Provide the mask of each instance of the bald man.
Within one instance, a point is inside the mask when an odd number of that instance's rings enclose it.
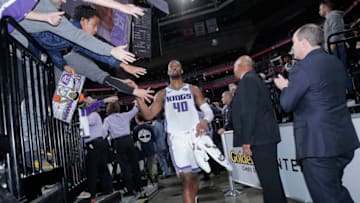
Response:
[[[231,106],[232,114],[232,124],[234,131],[234,147],[242,147],[244,155],[251,156],[254,163],[263,191],[263,195],[264,203],[282,203],[287,202],[284,192],[278,169],[277,156],[277,145],[280,141],[280,135],[274,112],[273,106],[271,101],[269,92],[266,86],[253,69],[253,60],[248,56],[242,56],[235,61],[234,70],[234,74],[236,78],[241,79],[235,92]]]

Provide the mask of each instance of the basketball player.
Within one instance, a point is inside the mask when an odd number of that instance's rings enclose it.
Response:
[[[205,101],[200,89],[196,86],[184,83],[182,77],[183,71],[181,63],[176,60],[171,60],[168,65],[168,75],[170,79],[170,85],[164,89],[160,90],[156,95],[153,102],[149,108],[142,99],[137,99],[140,111],[141,111],[145,119],[151,120],[164,109],[165,113],[166,128],[167,130],[169,147],[174,166],[183,183],[183,199],[185,203],[194,203],[196,195],[198,191],[199,184],[198,173],[201,170],[196,162],[190,142],[193,136],[200,136],[205,134],[208,125],[212,120],[214,116],[210,107]],[[204,114],[204,118],[200,121],[196,106],[197,105]]]

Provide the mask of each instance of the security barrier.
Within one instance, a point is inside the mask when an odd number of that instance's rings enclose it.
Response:
[[[44,185],[59,183],[66,191],[70,191],[86,180],[84,169],[84,154],[77,122],[67,124],[54,119],[51,105],[55,86],[53,64],[48,60],[41,60],[8,33],[8,26],[11,25],[46,56],[46,51],[42,50],[32,38],[10,17],[1,18],[0,53],[0,122],[1,153],[6,159],[5,174],[0,174],[0,177],[7,177],[6,183],[1,183],[19,200],[30,200],[36,198]]]
[[[312,201],[304,180],[301,167],[296,159],[295,152],[295,145],[293,133],[293,123],[288,123],[284,124],[280,124],[281,141],[278,145],[278,160],[280,173],[286,196],[290,198],[304,202],[312,202]],[[248,156],[242,153],[242,148],[237,147],[233,148],[233,131],[226,131],[222,137],[222,142],[224,146],[225,153],[227,153],[227,156],[232,164],[234,169],[231,177],[232,181],[253,187],[261,188],[252,159]],[[349,191],[355,203],[356,202],[360,202],[360,194],[358,191],[360,180],[360,150],[356,150],[355,155],[352,161],[345,169],[343,178],[343,182]],[[360,140],[360,114],[352,114],[352,120]],[[230,188],[234,188],[231,185]]]

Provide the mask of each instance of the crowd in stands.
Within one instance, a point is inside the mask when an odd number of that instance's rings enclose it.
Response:
[[[159,178],[167,178],[174,174],[167,144],[168,140],[164,118],[160,115],[148,122],[139,111],[138,103],[134,102],[130,111],[123,111],[116,96],[97,100],[88,96],[85,100],[86,106],[83,111],[89,122],[90,136],[83,139],[86,152],[86,162],[88,189],[93,203],[97,192],[111,193],[113,189],[113,179],[117,179],[118,183],[123,182],[124,196],[142,195],[143,187],[157,183]],[[58,7],[65,1],[61,0],[42,0],[36,1],[24,0],[2,2],[1,17],[7,15],[13,16],[19,23],[42,47],[46,49],[55,66],[56,80],[59,80],[59,74],[64,71],[74,74],[82,74],[92,81],[112,87],[118,92],[137,97],[147,101],[153,99],[152,90],[139,88],[132,80],[113,76],[99,68],[93,60],[98,60],[120,71],[124,71],[135,76],[141,76],[147,74],[144,68],[131,65],[135,60],[135,56],[126,50],[126,45],[115,47],[94,37],[101,19],[94,8],[84,5],[77,7],[71,20],[66,19],[63,12],[58,12]],[[293,67],[297,62],[292,53],[284,53],[271,58],[271,60],[258,62],[255,66],[257,75],[268,88],[278,123],[293,121],[292,113],[285,112],[281,105],[280,98],[281,92],[274,83],[279,74],[288,80]],[[346,42],[340,41],[346,39],[346,34],[340,34],[327,44],[323,45],[325,50],[335,55],[342,61],[347,73],[347,92],[348,98],[360,102],[360,41],[359,30],[354,33],[357,40]],[[231,102],[237,90],[237,84],[231,83],[221,96],[221,101],[212,101],[208,98],[205,99],[215,116],[214,122],[208,124],[208,134],[216,145],[221,149],[220,135],[228,130],[232,130],[231,113]],[[320,7],[320,15],[327,19],[324,24],[325,40],[332,34],[344,31],[344,24],[342,20],[342,11],[331,12],[334,8],[332,3],[325,8]],[[116,9],[136,17],[143,15],[142,9],[131,4],[124,5],[114,1],[86,0],[89,2]],[[9,28],[10,33],[40,57],[41,53],[36,47],[29,43],[13,28]],[[210,162],[214,175],[219,175],[223,169],[215,162]],[[101,117],[99,113],[100,107],[106,104],[106,116]],[[353,28],[358,28],[360,24],[355,22]],[[209,174],[205,173],[204,180],[209,179]],[[98,179],[102,189],[96,187]],[[200,118],[204,117],[199,109]]]

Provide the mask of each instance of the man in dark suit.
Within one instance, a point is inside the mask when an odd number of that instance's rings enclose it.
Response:
[[[223,115],[224,123],[222,128],[218,129],[217,133],[220,135],[221,135],[226,131],[232,130],[231,112],[231,104],[233,95],[232,94],[230,91],[224,91],[222,94],[222,103],[224,104],[223,111]]]
[[[280,135],[278,126],[275,118],[274,111],[268,90],[266,86],[253,69],[253,60],[248,56],[241,56],[236,62],[234,66],[234,76],[240,80],[239,84],[232,101],[231,108],[232,125],[234,130],[234,147],[242,147],[245,154],[252,157],[263,191],[264,203],[280,203],[287,202],[280,177],[279,172],[277,158],[277,145],[280,141]]]
[[[295,58],[302,61],[297,62],[290,72],[289,81],[285,79],[280,75],[274,81],[277,87],[282,91],[280,101],[283,108],[286,112],[294,111],[294,131],[297,157],[301,162],[305,179],[312,198],[315,203],[344,203],[353,202],[352,198],[347,190],[342,184],[342,179],[344,168],[353,158],[355,149],[359,147],[359,142],[351,118],[350,114],[346,106],[345,92],[346,82],[345,69],[340,60],[333,56],[328,54],[320,48],[323,38],[323,32],[317,25],[311,24],[306,24],[298,29],[293,36],[293,47]]]

